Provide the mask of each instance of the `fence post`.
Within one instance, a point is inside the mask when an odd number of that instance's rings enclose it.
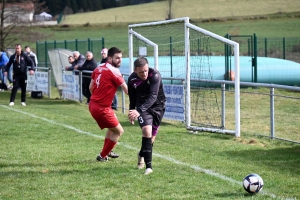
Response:
[[[91,42],[89,37],[88,40],[88,51],[91,51]]]
[[[274,129],[275,125],[274,110],[274,87],[270,87],[270,136],[272,140],[275,136],[275,127]]]
[[[267,38],[265,38],[265,57],[267,57]]]
[[[222,116],[221,115],[222,120],[221,125],[224,130],[225,128],[225,118],[226,114],[225,109],[225,102],[226,104],[225,100],[225,96],[226,88],[225,83],[222,83],[221,86],[221,90],[222,96],[221,94],[222,98],[221,100],[222,102],[222,106],[221,104],[222,108],[222,112],[221,114]]]
[[[48,68],[48,88],[49,94],[49,98],[51,98],[51,70],[52,69]]]
[[[48,67],[47,60],[47,41],[45,41],[45,67]]]
[[[285,44],[285,38],[283,38],[283,59],[286,59],[286,54],[285,49],[286,51]]]
[[[257,69],[257,38],[255,33],[254,35],[254,42],[253,46],[254,50],[253,55],[254,53],[254,59],[253,57],[254,61],[253,65],[254,69],[254,82],[257,83],[257,74],[258,76]]]
[[[173,64],[172,57],[172,38],[170,35],[170,65],[171,71],[170,69],[171,73],[170,76],[173,77],[173,70],[172,67],[173,69],[172,62]],[[171,83],[172,85],[172,81],[171,79]]]
[[[78,39],[75,39],[75,48],[77,52],[78,50]]]
[[[36,52],[37,60],[39,57],[39,48],[38,41],[36,41]]]
[[[105,48],[105,44],[104,37],[102,37],[102,49]]]

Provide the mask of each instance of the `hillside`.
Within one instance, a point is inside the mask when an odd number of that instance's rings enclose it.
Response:
[[[250,1],[244,0],[214,0],[210,1],[204,0],[175,0],[172,6],[172,13],[173,18],[185,17],[189,17],[195,21],[199,21],[207,19],[218,19],[223,18],[227,19],[252,18],[258,16],[263,16],[278,13],[288,13],[300,11],[300,1],[298,0],[254,0]],[[89,24],[134,23],[154,21],[165,20],[168,12],[168,6],[166,2],[156,2],[151,3],[122,7],[92,12],[67,15],[62,23],[63,24]]]

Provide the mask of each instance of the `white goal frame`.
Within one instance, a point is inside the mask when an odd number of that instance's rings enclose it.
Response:
[[[158,70],[158,45],[144,37],[138,33],[132,30],[136,27],[151,26],[160,25],[177,22],[184,22],[185,47],[184,58],[185,56],[186,77],[185,86],[186,90],[185,99],[185,124],[187,129],[204,131],[213,132],[228,133],[233,134],[237,137],[240,137],[240,73],[239,50],[239,43],[233,41],[201,28],[189,23],[189,17],[183,17],[185,18],[180,18],[169,20],[137,24],[129,25],[128,27],[128,31],[129,57],[130,73],[134,72],[133,71],[133,35],[149,45],[154,47],[155,67]],[[229,45],[233,46],[234,50],[234,54],[235,84],[235,121],[235,129],[234,133],[228,130],[218,129],[218,130],[210,128],[192,127],[191,124],[191,119],[190,112],[191,114],[190,99],[190,82],[191,80],[190,51],[189,30],[192,29]]]

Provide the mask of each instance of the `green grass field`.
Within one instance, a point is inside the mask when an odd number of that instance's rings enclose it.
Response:
[[[136,170],[136,154],[141,144],[141,131],[137,125],[131,126],[127,120],[127,116],[118,111],[117,115],[124,128],[125,132],[115,149],[121,156],[106,163],[101,163],[94,161],[102,146],[105,130],[100,130],[90,115],[86,105],[74,102],[55,99],[31,99],[28,95],[26,108],[19,105],[20,91],[17,96],[14,107],[8,107],[9,92],[0,92],[0,125],[1,129],[0,182],[0,199],[296,199],[300,198],[299,190],[300,182],[299,155],[300,145],[257,137],[243,132],[241,139],[229,135],[205,133],[192,134],[186,130],[183,124],[179,123],[164,122],[154,145],[153,167],[154,173],[148,176],[143,175],[144,170]],[[257,173],[263,178],[265,185],[262,192],[254,196],[246,194],[242,186],[242,180],[248,173]]]
[[[261,133],[265,136],[269,135],[269,97],[265,95],[261,96],[252,92],[268,93],[268,89],[243,89],[241,95],[241,138],[226,135],[201,132],[196,134],[188,132],[183,124],[166,121],[162,124],[154,146],[153,167],[154,173],[148,176],[143,175],[144,170],[136,170],[137,154],[141,144],[141,132],[138,125],[131,126],[127,120],[127,116],[118,111],[117,115],[125,131],[114,151],[121,155],[118,159],[112,159],[106,163],[98,163],[95,159],[102,147],[105,130],[100,130],[91,116],[86,105],[74,102],[57,99],[31,99],[28,94],[26,107],[20,106],[20,92],[18,92],[14,107],[8,107],[10,91],[0,92],[0,132],[1,140],[0,151],[0,199],[10,200],[21,199],[141,199],[179,199],[260,199],[300,199],[300,167],[300,145],[256,136]],[[175,17],[190,16],[198,26],[220,35],[231,34],[255,34],[259,37],[279,38],[284,37],[299,37],[300,27],[300,19],[297,13],[284,17],[285,13],[298,12],[300,1],[289,0],[247,1],[240,1],[238,6],[235,0],[210,2],[202,0],[180,0],[174,5]],[[117,8],[104,11],[68,16],[63,23],[70,26],[34,27],[37,31],[49,32],[53,35],[45,40],[69,40],[105,37],[106,46],[118,46],[126,52],[128,47],[127,25],[137,19],[141,21],[165,20],[166,8],[164,1],[151,4],[141,5],[134,7]],[[276,136],[290,137],[299,141],[299,100],[276,97]],[[251,173],[258,173],[263,179],[265,184],[262,192],[253,196],[246,193],[242,186],[243,177]],[[228,91],[226,124],[230,129],[234,128],[233,103],[231,95]],[[276,95],[294,96],[298,99],[300,94],[296,92],[276,90]],[[18,40],[24,47],[28,43]],[[215,21],[211,18],[223,19]],[[203,19],[211,19],[203,23]],[[282,14],[270,15],[278,12]]]

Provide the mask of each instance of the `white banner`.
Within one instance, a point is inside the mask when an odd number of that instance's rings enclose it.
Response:
[[[40,72],[36,71],[34,75],[30,75],[28,71],[27,76],[27,91],[42,91],[43,95],[49,95],[48,80],[48,72]]]
[[[164,92],[167,100],[166,103],[166,111],[164,115],[164,119],[166,119],[178,121],[184,121],[185,117],[184,116],[184,87],[181,85],[164,85]]]
[[[75,75],[63,74],[62,77],[62,96],[65,100],[66,99],[72,100],[79,101],[79,81],[79,76]]]

